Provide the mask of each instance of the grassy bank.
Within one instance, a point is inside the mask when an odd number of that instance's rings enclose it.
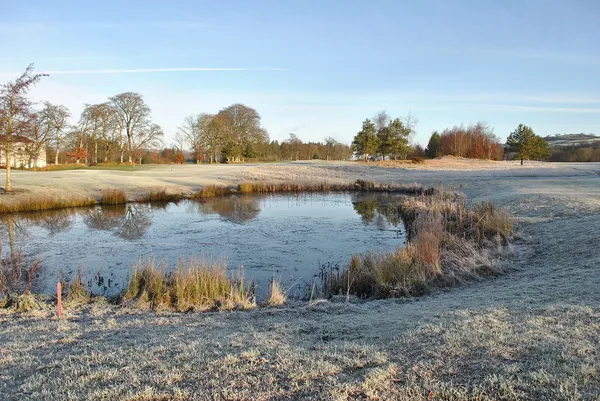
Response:
[[[183,199],[204,199],[234,195],[290,193],[335,192],[388,192],[393,193],[416,194],[432,193],[434,189],[426,189],[419,184],[399,185],[389,185],[359,180],[353,183],[343,184],[276,184],[254,183],[243,183],[236,186],[230,186],[208,185],[191,194],[173,193],[163,189],[153,190],[135,199],[129,199],[124,191],[119,189],[106,189],[101,192],[98,202],[94,198],[82,197],[61,197],[39,194],[41,195],[28,196],[12,195],[0,200],[0,213],[12,213],[38,211],[87,206],[99,204],[104,205],[117,205],[131,202],[146,203],[160,202],[164,203],[177,202]]]

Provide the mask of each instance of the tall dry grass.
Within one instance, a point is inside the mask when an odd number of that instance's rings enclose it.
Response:
[[[202,199],[215,197],[231,195],[233,192],[231,188],[226,186],[208,185],[191,195],[191,199]]]
[[[400,207],[408,236],[408,245],[391,252],[371,252],[353,255],[349,265],[339,273],[330,272],[321,276],[322,293],[327,295],[350,294],[366,297],[414,296],[426,293],[435,288],[451,286],[484,276],[499,274],[503,271],[491,253],[502,254],[502,244],[507,244],[513,233],[513,222],[507,211],[498,208],[491,202],[480,203],[469,209],[465,198],[441,191],[434,193],[407,199]]]
[[[36,301],[31,292],[33,281],[41,266],[40,261],[35,261],[31,263],[26,263],[21,251],[17,250],[7,257],[3,259],[1,258],[2,252],[2,247],[0,244],[0,307],[6,308],[10,308],[18,312],[28,311],[35,307]]]
[[[183,195],[179,193],[170,193],[165,190],[166,189],[157,190],[151,191],[147,193],[138,199],[138,201],[143,202],[178,202],[183,199]]]
[[[86,197],[77,197],[66,199],[48,195],[36,195],[5,202],[7,201],[0,202],[0,213],[12,213],[36,211],[81,207],[94,205],[97,203],[94,199]]]
[[[209,185],[202,188],[191,196],[192,199],[199,199],[230,195],[233,194],[265,194],[288,193],[316,192],[383,192],[413,194],[420,194],[433,192],[433,189],[426,189],[419,184],[395,185],[359,180],[353,183],[333,184],[326,183],[314,184],[290,183],[269,184],[265,183],[242,183],[233,188],[226,186]]]
[[[281,306],[285,304],[287,300],[287,293],[284,289],[280,279],[273,278],[270,283],[269,288],[269,294],[265,304],[268,306],[273,306],[271,307]]]
[[[102,192],[100,204],[105,205],[116,205],[123,204],[127,203],[127,198],[125,192],[121,190],[117,189],[107,189]]]
[[[202,259],[192,258],[179,260],[173,272],[169,272],[167,261],[158,262],[153,258],[145,260],[140,260],[132,269],[131,277],[123,297],[124,302],[140,307],[144,307],[156,310],[168,309],[182,312],[193,310],[222,310],[247,309],[255,306],[252,284],[246,281],[242,272],[228,274],[226,261],[208,262]]]

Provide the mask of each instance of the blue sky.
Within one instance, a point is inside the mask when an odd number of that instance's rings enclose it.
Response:
[[[292,131],[304,140],[320,140],[329,135],[349,144],[364,119],[382,110],[399,117],[412,113],[419,119],[415,141],[425,144],[433,130],[484,120],[494,127],[496,134],[504,139],[519,123],[530,124],[539,135],[561,132],[600,132],[600,4],[597,0],[545,1],[428,1],[257,1],[36,1],[18,2],[2,0],[0,20],[0,82],[34,62],[38,71],[55,71],[32,91],[33,98],[66,105],[77,117],[84,103],[103,102],[108,96],[127,91],[141,92],[152,109],[154,120],[164,128],[168,142],[186,115],[216,111],[237,101],[258,109],[272,138],[282,140]]]

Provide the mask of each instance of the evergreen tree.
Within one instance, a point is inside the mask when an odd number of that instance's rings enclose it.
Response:
[[[517,156],[520,160],[522,165],[525,158],[529,160],[533,159],[537,160],[549,157],[550,153],[547,142],[542,138],[534,133],[531,127],[529,127],[521,123],[509,136],[507,139],[507,144],[510,148],[512,150],[517,152]]]
[[[373,123],[370,119],[366,119],[363,123],[362,130],[358,132],[353,141],[352,146],[356,152],[364,157],[367,162],[369,155],[373,155],[376,154],[380,144],[379,138],[377,137],[375,125]]]
[[[436,131],[434,131],[431,136],[429,142],[425,151],[428,158],[435,158],[441,156],[441,149],[440,142],[441,138],[439,133]]]

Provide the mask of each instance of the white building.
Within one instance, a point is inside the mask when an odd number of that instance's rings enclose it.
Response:
[[[23,136],[14,135],[12,138],[10,164],[12,168],[31,168],[35,167],[39,168],[46,167],[46,149],[45,145],[40,145],[39,149],[32,140]],[[5,152],[6,136],[4,135],[0,135],[0,167],[6,167],[6,156]]]

